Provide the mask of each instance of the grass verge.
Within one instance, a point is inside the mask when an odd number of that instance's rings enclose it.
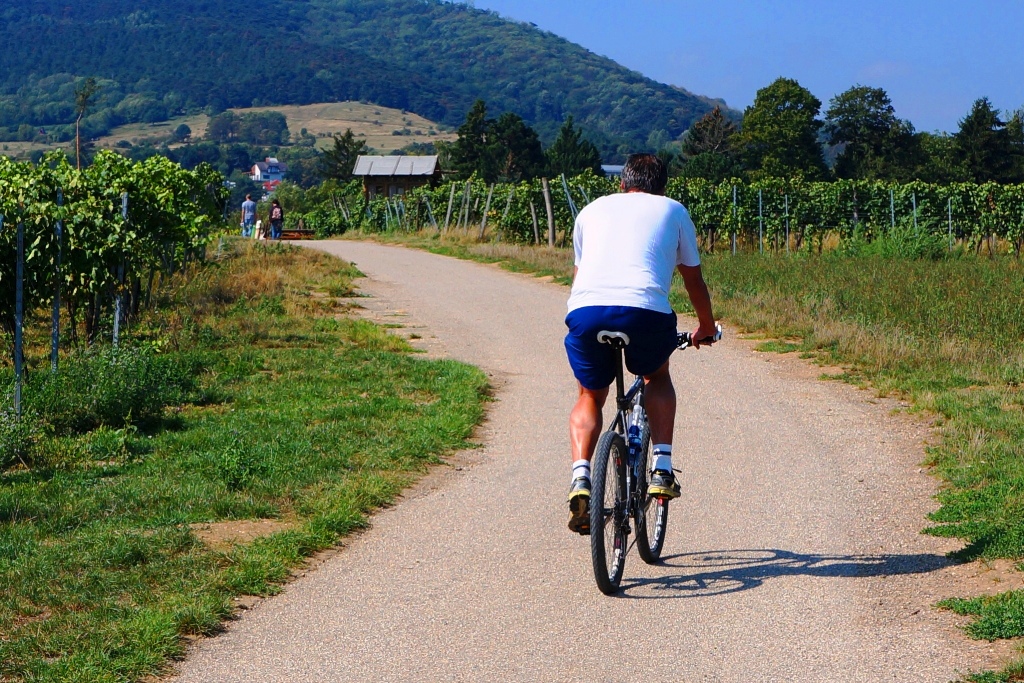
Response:
[[[368,512],[387,503],[445,452],[463,447],[483,413],[486,379],[478,370],[455,362],[418,359],[405,342],[373,324],[348,316],[336,297],[350,292],[355,271],[338,260],[306,250],[236,244],[236,255],[198,270],[166,293],[157,310],[133,331],[138,344],[161,349],[161,356],[204,369],[192,401],[165,411],[160,421],[95,430],[82,435],[43,438],[70,444],[93,443],[97,433],[116,432],[109,448],[70,448],[73,455],[33,469],[18,466],[0,476],[0,681],[131,681],[166,671],[169,661],[182,654],[187,637],[214,634],[233,613],[238,595],[272,595],[306,557],[366,524]],[[254,541],[208,545],[199,536],[203,524],[275,519],[277,532]]]
[[[942,442],[929,450],[927,463],[944,482],[927,533],[965,540],[958,558],[1024,558],[1024,305],[1024,264],[1011,258],[983,259],[962,255],[935,260],[898,258],[883,254],[843,250],[827,255],[708,255],[703,263],[718,315],[741,328],[770,338],[759,349],[774,352],[802,351],[826,363],[847,366],[846,380],[909,400],[914,409],[937,415]],[[555,276],[556,281],[571,282],[572,250],[525,247],[414,236],[389,239],[441,253],[486,262],[499,262],[508,269]],[[951,599],[939,605],[975,619],[966,631],[974,638],[991,639],[1024,637],[1024,592],[1011,592],[989,598]],[[972,681],[1024,681],[1024,662],[997,673],[978,674]],[[677,311],[690,310],[678,280],[671,297]]]

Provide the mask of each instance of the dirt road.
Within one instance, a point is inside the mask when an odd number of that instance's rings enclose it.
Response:
[[[664,565],[647,567],[631,552],[621,597],[607,598],[597,591],[591,575],[588,541],[565,530],[568,464],[566,419],[576,390],[561,347],[566,288],[498,269],[394,247],[339,241],[314,246],[352,261],[370,278],[359,283],[376,318],[408,325],[426,349],[477,365],[490,373],[497,395],[471,465],[419,490],[375,518],[372,529],[275,598],[262,602],[214,639],[201,642],[180,667],[180,682],[344,681],[685,681],[944,682],[985,662],[987,649],[960,636],[949,615],[931,608],[961,572],[944,558],[950,542],[919,535],[936,484],[919,470],[925,429],[854,387],[816,379],[820,371],[797,359],[753,352],[749,343],[733,338],[712,349],[676,354],[673,375],[680,394],[675,463],[683,470],[684,496],[672,506]]]

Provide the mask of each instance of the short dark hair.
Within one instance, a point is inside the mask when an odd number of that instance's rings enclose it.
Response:
[[[636,190],[651,194],[660,195],[664,194],[668,179],[667,167],[663,161],[654,154],[634,154],[629,156],[621,174],[621,180],[624,191]]]
[[[245,196],[246,199],[249,200],[251,199],[251,194],[247,193]]]

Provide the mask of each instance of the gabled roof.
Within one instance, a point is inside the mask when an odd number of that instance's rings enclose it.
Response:
[[[432,176],[439,170],[438,156],[358,156],[353,173],[356,176],[382,176],[386,177],[403,176]]]
[[[288,168],[287,164],[275,161],[271,162],[257,162],[253,165],[265,174],[272,165],[278,168],[280,173],[286,173]]]

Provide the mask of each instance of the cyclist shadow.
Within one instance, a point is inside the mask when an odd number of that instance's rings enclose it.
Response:
[[[774,549],[749,549],[678,554],[664,557],[658,567],[684,570],[670,575],[645,578],[624,578],[621,586],[622,596],[637,599],[671,599],[709,597],[754,589],[771,579],[793,576],[804,576],[828,578],[855,578],[929,573],[956,564],[954,560],[936,554],[897,555],[842,555],[804,554]]]

